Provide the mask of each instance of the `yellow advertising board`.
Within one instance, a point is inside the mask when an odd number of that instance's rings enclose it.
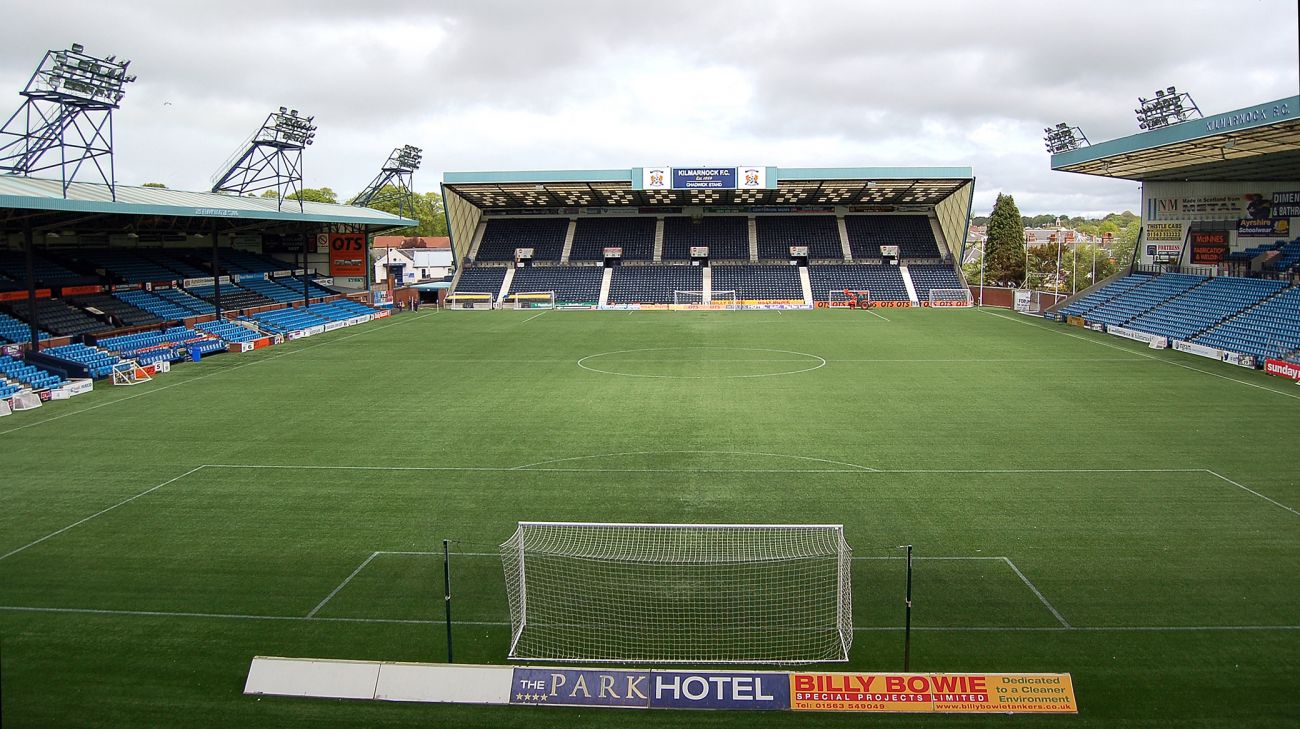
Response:
[[[797,673],[790,673],[790,709],[798,711],[913,712],[924,713],[1077,713],[1078,709],[1070,674],[984,674],[848,673]]]

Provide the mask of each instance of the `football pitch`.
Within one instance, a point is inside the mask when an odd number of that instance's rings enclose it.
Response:
[[[1300,704],[1300,387],[1254,372],[1000,311],[920,310],[761,312],[417,312],[245,354],[210,357],[133,388],[108,388],[0,421],[0,710],[6,727],[103,726],[856,726],[868,721],[895,726],[1273,727],[1297,724]],[[243,684],[253,655],[429,662],[445,661],[442,540],[451,539],[455,659],[465,663],[505,663],[511,628],[497,549],[521,521],[842,524],[854,552],[852,660],[828,670],[901,670],[905,543],[916,548],[912,671],[1071,672],[1080,708],[1077,718],[684,712],[381,703],[243,696]]]

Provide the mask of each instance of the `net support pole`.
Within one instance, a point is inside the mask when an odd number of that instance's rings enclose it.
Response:
[[[444,565],[444,598],[447,659],[447,663],[453,663],[452,612],[452,604],[449,553],[449,540],[443,539]]]
[[[907,673],[910,669],[911,623],[912,601],[913,569],[913,545],[908,544],[906,548],[906,576],[905,609],[904,654],[903,671]]]

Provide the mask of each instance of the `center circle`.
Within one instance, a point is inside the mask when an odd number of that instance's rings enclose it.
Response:
[[[777,349],[729,347],[663,347],[622,350],[587,355],[576,362],[580,368],[602,374],[631,377],[669,379],[737,379],[789,375],[816,370],[826,365],[826,359],[813,354]]]

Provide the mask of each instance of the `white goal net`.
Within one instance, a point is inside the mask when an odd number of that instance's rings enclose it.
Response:
[[[735,308],[737,302],[735,290],[715,290],[711,292],[711,303],[717,306],[724,307],[730,310]]]
[[[829,290],[827,299],[829,308],[871,308],[871,298],[869,290]]]
[[[517,292],[512,295],[515,309],[551,309],[555,308],[555,291],[535,291],[533,292]]]
[[[846,661],[852,641],[850,564],[852,551],[844,539],[842,525],[706,525],[520,522],[512,538],[500,546],[512,621],[510,659],[660,663],[797,663]]]
[[[705,293],[702,291],[674,290],[673,295],[673,303],[676,305],[689,305],[687,304],[701,305],[705,303]]]
[[[487,292],[454,292],[445,297],[444,306],[447,310],[491,310],[493,306],[494,295]]]
[[[973,299],[968,289],[944,289],[934,288],[929,290],[929,307],[973,307]]]

